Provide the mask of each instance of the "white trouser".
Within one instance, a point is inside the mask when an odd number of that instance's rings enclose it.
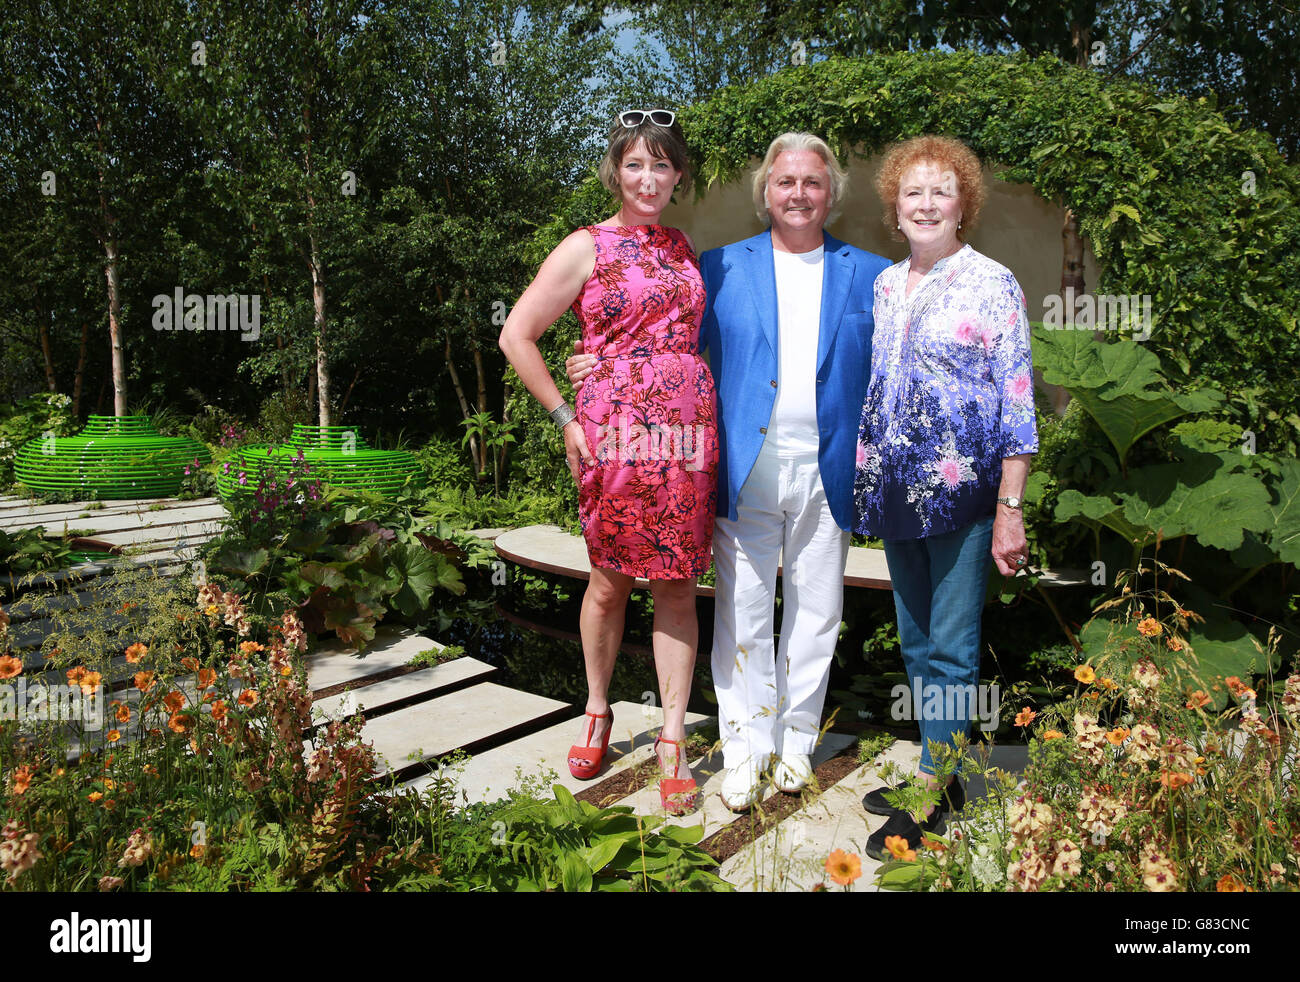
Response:
[[[737,520],[717,518],[713,539],[716,585],[712,667],[726,768],[738,767],[747,755],[811,754],[816,744],[832,660],[841,622],[844,577],[850,538],[833,519],[820,478],[816,453],[788,459],[763,451],[737,498]],[[779,652],[774,652],[774,610],[777,569],[784,553],[783,613]]]

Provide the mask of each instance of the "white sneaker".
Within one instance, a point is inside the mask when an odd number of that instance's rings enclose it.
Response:
[[[743,812],[752,808],[761,795],[761,775],[768,765],[768,758],[765,756],[745,758],[738,767],[728,769],[724,777],[720,790],[720,796],[727,808],[734,812]]]
[[[809,754],[785,754],[779,760],[773,774],[773,785],[780,791],[790,793],[797,792],[806,787],[813,777],[813,771]]]

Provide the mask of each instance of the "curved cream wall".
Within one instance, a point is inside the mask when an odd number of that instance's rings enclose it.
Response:
[[[1027,296],[1030,320],[1043,320],[1046,296],[1059,294],[1061,277],[1063,208],[1040,197],[1029,185],[1005,183],[985,168],[988,196],[979,224],[968,240],[975,249],[1010,268]],[[750,188],[752,169],[740,180],[710,188],[698,201],[672,205],[663,213],[662,223],[684,229],[701,251],[754,235],[763,229],[753,210]],[[849,163],[849,190],[839,217],[827,227],[837,238],[896,261],[907,256],[906,243],[891,240],[882,222],[880,206],[873,186],[880,162],[879,156],[868,159],[854,158]],[[1084,281],[1089,290],[1095,286],[1096,266],[1090,250],[1085,249]]]

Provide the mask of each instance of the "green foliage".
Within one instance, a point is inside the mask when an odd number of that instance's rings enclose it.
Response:
[[[465,572],[485,566],[491,545],[473,537],[460,535],[443,523],[416,515],[409,500],[389,501],[373,495],[334,489],[324,493],[303,479],[304,493],[237,499],[231,503],[231,517],[223,534],[204,545],[204,558],[211,572],[240,581],[248,592],[250,609],[259,616],[270,616],[288,606],[296,607],[307,629],[314,633],[332,632],[347,644],[361,646],[373,639],[375,627],[391,615],[417,627],[448,618],[451,599],[466,594]],[[281,475],[281,483],[294,476]]]
[[[600,808],[577,800],[562,785],[553,786],[554,801],[517,800],[492,815],[498,827],[499,848],[483,853],[470,882],[495,890],[521,891],[610,892],[717,891],[731,888],[714,873],[716,862],[696,846],[703,834],[703,827],[665,825],[662,819],[636,816],[629,807]]]
[[[76,430],[69,411],[71,401],[68,396],[56,393],[42,393],[11,404],[0,404],[0,489],[8,489],[14,482],[13,463],[18,450],[26,443],[47,433],[57,437],[70,435]]]
[[[71,564],[71,550],[66,541],[47,537],[46,529],[42,526],[11,532],[0,528],[0,578],[8,578],[37,571],[58,569]]]

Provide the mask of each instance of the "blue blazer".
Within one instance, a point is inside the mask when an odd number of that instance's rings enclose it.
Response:
[[[699,260],[707,295],[700,345],[708,354],[718,393],[719,459],[718,515],[737,519],[737,498],[757,459],[776,398],[778,384],[778,314],[771,233],[769,229],[752,238],[705,252]],[[859,425],[870,372],[875,277],[893,262],[866,252],[824,233],[824,274],[816,370],[816,412],[820,436],[819,469],[831,512],[841,529],[852,530],[854,523],[853,488]]]

